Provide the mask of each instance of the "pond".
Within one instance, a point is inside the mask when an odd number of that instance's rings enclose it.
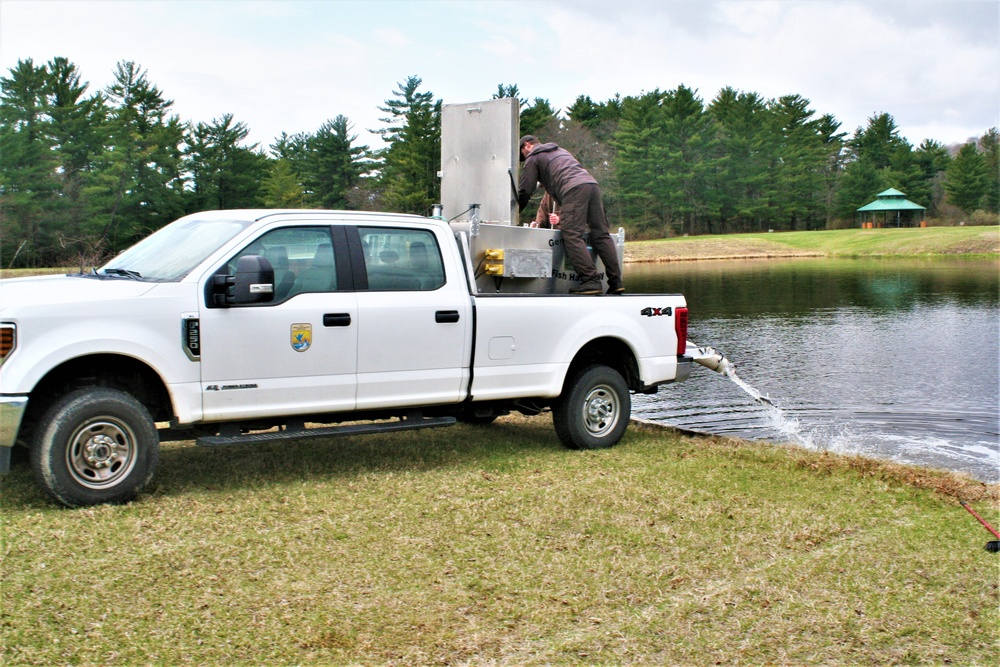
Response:
[[[626,265],[626,285],[630,293],[684,293],[690,312],[689,339],[700,346],[713,346],[735,364],[741,378],[774,402],[776,409],[756,402],[728,378],[696,365],[688,382],[663,387],[656,396],[635,396],[633,416],[686,429],[743,438],[793,442],[811,448],[964,472],[984,482],[1000,483],[1000,303],[1000,261],[989,259],[798,259],[705,261]]]

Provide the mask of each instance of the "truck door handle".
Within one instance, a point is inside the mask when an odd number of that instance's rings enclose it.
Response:
[[[447,311],[436,311],[435,318],[436,323],[454,323],[459,321],[460,317],[458,311],[451,310]]]
[[[345,327],[351,325],[351,317],[349,313],[329,313],[323,315],[323,325],[326,327]]]

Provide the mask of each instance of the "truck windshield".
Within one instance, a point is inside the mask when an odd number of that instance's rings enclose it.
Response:
[[[173,282],[181,280],[221,246],[251,224],[252,220],[200,220],[196,218],[183,218],[164,227],[118,255],[97,272],[103,274],[157,282]]]

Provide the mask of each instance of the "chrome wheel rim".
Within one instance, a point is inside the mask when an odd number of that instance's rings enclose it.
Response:
[[[589,434],[595,437],[603,437],[613,430],[617,424],[620,416],[620,407],[617,394],[607,385],[599,385],[592,388],[586,396],[583,407],[584,424]]]
[[[89,421],[76,430],[70,440],[66,453],[68,468],[75,481],[85,487],[93,489],[107,488],[115,485],[128,476],[134,467],[136,460],[136,438],[131,428],[125,423],[110,417],[100,417]]]

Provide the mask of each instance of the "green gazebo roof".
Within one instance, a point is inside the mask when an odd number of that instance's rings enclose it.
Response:
[[[857,209],[858,212],[884,211],[917,210],[926,210],[924,207],[905,199],[905,194],[895,189],[890,188],[876,195],[876,200]]]

